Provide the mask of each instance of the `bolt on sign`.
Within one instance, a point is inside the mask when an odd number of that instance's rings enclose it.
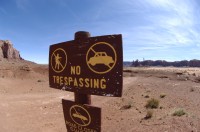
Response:
[[[50,46],[49,59],[49,79],[50,87],[58,89],[86,94],[121,97],[122,95],[122,64],[123,60],[122,51],[122,35],[108,35],[106,36],[102,36],[86,38],[81,40],[74,40],[52,45]]]
[[[68,132],[100,132],[101,130],[101,108],[96,107],[87,105],[81,105],[76,103],[72,101],[66,100],[63,99],[62,101],[63,107],[64,117],[66,125]]]

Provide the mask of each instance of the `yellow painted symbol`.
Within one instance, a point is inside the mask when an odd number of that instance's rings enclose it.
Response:
[[[107,55],[107,53],[105,52],[93,52],[95,53],[94,57],[91,57],[88,62],[90,64],[93,66],[95,66],[97,64],[103,64],[109,67],[109,69],[110,67],[111,69],[110,64],[114,63],[114,61],[112,57]]]
[[[73,121],[77,124],[81,126],[88,126],[91,122],[91,118],[89,113],[86,109],[81,106],[77,105],[73,105],[70,109],[70,116]]]
[[[89,69],[98,74],[103,74],[109,72],[115,66],[117,59],[116,51],[115,50],[113,46],[108,43],[104,42],[98,42],[91,46],[87,52],[86,58],[87,64],[89,68]]]
[[[51,58],[51,66],[54,71],[58,73],[62,72],[65,68],[67,64],[67,55],[65,51],[66,50],[61,49],[63,48],[59,48],[57,49],[52,53]]]
[[[80,114],[81,113],[76,112],[78,113],[73,114],[73,118],[74,117],[78,118],[84,121],[87,121],[88,119]]]

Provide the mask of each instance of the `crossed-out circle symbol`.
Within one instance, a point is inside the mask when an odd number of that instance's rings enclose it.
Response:
[[[58,73],[62,72],[65,68],[67,64],[67,54],[64,49],[60,48],[59,48],[54,51],[53,52],[51,56],[51,66],[53,70],[57,73]]]
[[[112,70],[116,63],[117,59],[116,51],[115,50],[113,46],[106,42],[97,42],[88,49],[86,56],[86,62],[90,70],[94,72],[95,73],[99,74],[103,74],[107,73]]]
[[[91,119],[90,115],[86,109],[81,106],[77,105],[73,105],[70,109],[70,116],[73,121],[77,124],[81,126],[87,126],[91,123]]]

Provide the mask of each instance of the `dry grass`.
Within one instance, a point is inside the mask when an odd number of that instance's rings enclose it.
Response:
[[[153,114],[153,111],[152,110],[148,110],[146,115],[144,119],[148,119],[152,118]]]
[[[149,100],[148,100],[145,106],[147,108],[152,108],[150,109],[158,108],[159,104],[159,100],[153,98]]]
[[[178,109],[180,110],[177,110],[171,115],[175,116],[179,116],[179,117],[186,114],[186,112],[182,109]]]

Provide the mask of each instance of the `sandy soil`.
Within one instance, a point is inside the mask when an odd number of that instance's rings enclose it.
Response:
[[[156,132],[160,131],[171,132],[175,131],[178,132],[196,132],[200,131],[200,68],[157,68],[153,67],[153,68],[144,67],[142,68],[124,68],[123,87],[123,95],[121,98],[111,97],[92,96],[92,105],[102,108],[102,132],[147,132]],[[74,97],[73,93],[49,88],[48,83],[48,67],[45,65],[39,65],[29,62],[5,61],[7,62],[0,62],[0,131],[5,132],[67,132],[62,109],[61,99],[64,98],[72,101]],[[159,107],[156,109],[152,109],[154,115],[149,119],[144,119],[148,110],[145,106],[147,101],[152,98],[159,100]],[[181,117],[171,115],[178,109],[182,109],[187,113]],[[163,98],[159,97],[162,95],[167,95]]]

